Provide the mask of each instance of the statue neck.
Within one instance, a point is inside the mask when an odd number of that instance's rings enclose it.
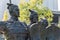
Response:
[[[12,21],[18,21],[18,17],[13,16],[9,19]]]

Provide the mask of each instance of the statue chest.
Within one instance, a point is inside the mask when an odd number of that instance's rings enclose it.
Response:
[[[8,22],[10,23],[7,23],[7,30],[8,30],[6,35],[5,35],[7,39],[8,40],[25,40],[25,38],[27,35],[26,36],[27,31],[25,26],[24,25],[24,24],[18,22],[12,23]]]
[[[23,33],[25,33],[27,30],[25,26],[21,23],[17,22],[12,22],[14,23],[7,23],[7,25],[8,33],[11,34]]]

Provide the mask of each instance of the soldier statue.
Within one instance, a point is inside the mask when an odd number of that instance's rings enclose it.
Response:
[[[31,25],[37,22],[38,22],[38,16],[37,12],[33,11],[34,10],[29,9],[30,13],[30,18],[29,16],[30,22],[30,23],[27,28],[28,32],[28,40],[31,40],[30,31],[31,30],[29,30]]]
[[[17,5],[11,4],[11,0],[10,1],[10,3],[8,3],[8,9],[11,16],[11,17],[8,21],[4,22],[6,21],[1,21],[0,24],[0,33],[3,33],[6,38],[6,40],[27,40],[27,29],[24,23],[19,21],[18,19],[19,15],[19,9]]]
[[[41,37],[41,30],[45,29],[46,27],[47,25],[48,27],[48,23],[46,19],[41,19],[41,21],[38,21],[38,16],[37,12],[36,12],[32,10],[28,10],[31,12],[30,16],[30,20],[31,22],[29,26],[29,30],[30,34],[29,33],[30,37],[29,36],[30,40],[42,40]]]
[[[47,31],[46,34],[46,40],[60,40],[60,27],[59,29],[58,24],[54,23],[50,23],[52,24],[45,30]]]
[[[38,19],[38,15],[35,11],[31,10],[28,10],[31,12],[30,16],[30,20],[31,22],[29,26],[29,34],[30,32],[29,37],[30,39],[28,40],[60,40],[60,29],[56,23],[51,23],[50,27],[49,25],[48,27],[48,22],[45,17],[43,20],[42,18],[39,22]]]

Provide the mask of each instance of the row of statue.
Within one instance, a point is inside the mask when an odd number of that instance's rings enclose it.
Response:
[[[60,28],[57,27],[57,24],[53,23],[52,22],[50,27],[46,27],[48,26],[48,21],[47,21],[45,17],[45,19],[41,19],[41,21],[38,21],[38,16],[37,12],[34,11],[29,9],[29,10],[31,14],[30,15],[30,19],[31,23],[29,25],[25,24],[27,23],[21,22],[18,20],[19,14],[19,9],[17,5],[12,4],[8,4],[7,10],[8,8],[11,18],[7,21],[0,21],[0,33],[1,33],[5,36],[6,40],[60,40]]]

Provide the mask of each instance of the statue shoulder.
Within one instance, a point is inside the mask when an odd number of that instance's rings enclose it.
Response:
[[[0,21],[0,26],[6,26],[6,22],[4,21]]]
[[[0,21],[0,33],[4,33],[5,32],[7,28],[6,27],[6,22],[2,21]]]

